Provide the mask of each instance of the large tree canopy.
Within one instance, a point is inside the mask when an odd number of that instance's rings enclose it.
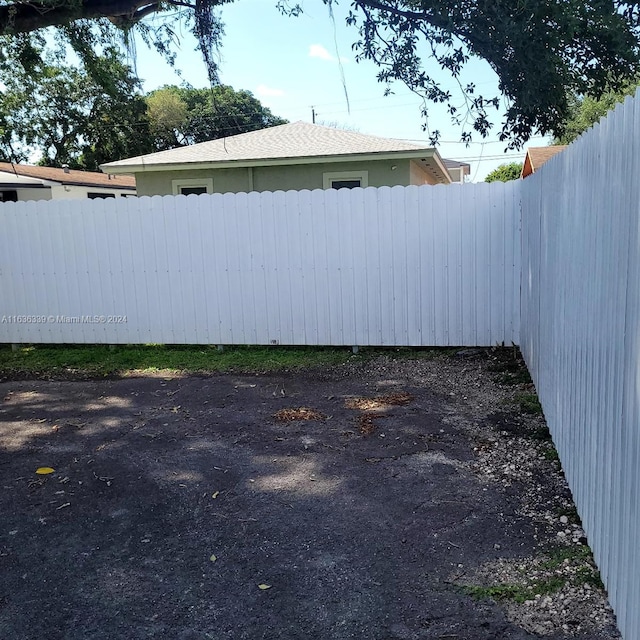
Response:
[[[514,162],[512,163],[502,164],[487,175],[484,181],[488,183],[499,181],[506,182],[519,179],[522,171],[523,164]]]
[[[554,144],[569,144],[590,128],[628,96],[635,94],[640,83],[640,78],[635,78],[616,91],[608,91],[604,93],[598,99],[588,96],[572,96],[569,101],[569,114],[562,134],[554,139]]]
[[[511,147],[521,146],[535,131],[562,136],[570,107],[569,95],[597,97],[605,91],[616,91],[624,80],[640,71],[638,54],[640,2],[589,0],[405,0],[341,0],[351,5],[348,21],[357,31],[355,48],[360,58],[373,60],[379,67],[379,79],[384,83],[400,80],[425,99],[425,103],[445,103],[451,116],[462,127],[461,139],[469,140],[474,131],[486,136],[490,128],[491,111],[504,109],[500,137]],[[222,27],[216,10],[231,0],[11,0],[0,0],[0,34],[7,36],[0,63],[12,56],[24,64],[30,64],[39,46],[33,36],[46,26],[58,27],[60,33],[81,55],[90,57],[93,43],[110,36],[116,28],[127,34],[133,26],[160,51],[170,55],[174,27],[178,21],[186,22],[198,39],[212,82],[218,78],[214,50],[220,43]],[[498,75],[501,96],[484,96],[464,76],[464,66],[473,56],[485,59]],[[459,96],[443,89],[429,69],[434,64],[448,71],[461,84]],[[273,0],[285,13],[298,14],[301,7],[288,0]],[[144,21],[151,14],[165,15],[166,20]],[[340,0],[317,0],[332,9]],[[436,141],[440,132],[431,130],[431,138]]]
[[[284,123],[249,92],[222,85],[208,89],[168,86],[143,96],[137,79],[130,68],[121,62],[118,50],[111,50],[93,60],[94,68],[110,80],[108,85],[96,82],[84,67],[64,64],[60,59],[48,59],[29,73],[16,71],[6,77],[0,92],[0,159],[19,161],[33,160],[38,155],[40,164],[96,171],[100,164],[142,154],[239,134]]]
[[[239,134],[286,123],[287,121],[276,116],[248,91],[235,91],[231,86],[219,85],[209,89],[198,89],[173,86],[167,86],[153,92],[147,97],[148,111],[152,132],[155,137],[154,145],[157,150],[162,150]]]
[[[6,159],[24,161],[39,155],[41,164],[52,166],[68,165],[76,169],[97,170],[100,163],[153,151],[152,140],[146,115],[147,106],[139,88],[139,83],[129,67],[123,64],[117,51],[111,50],[94,60],[95,69],[109,79],[108,85],[98,84],[85,69],[62,64],[57,60],[49,60],[28,73],[15,69],[13,74],[5,76],[0,94],[0,151]]]

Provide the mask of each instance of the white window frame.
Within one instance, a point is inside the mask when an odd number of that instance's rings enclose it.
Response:
[[[180,179],[172,180],[172,187],[173,195],[181,195],[181,190],[183,187],[190,188],[205,187],[207,195],[213,193],[213,178],[199,178],[197,179]]]
[[[358,171],[351,171],[329,172],[323,173],[323,189],[331,189],[333,181],[345,181],[359,179],[361,188],[365,188],[368,187],[368,170],[360,170]]]

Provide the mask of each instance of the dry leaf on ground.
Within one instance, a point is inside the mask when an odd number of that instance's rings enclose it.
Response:
[[[365,411],[371,411],[385,408],[391,406],[402,406],[407,405],[415,398],[411,394],[404,392],[396,392],[377,396],[370,398],[361,397],[357,398],[349,398],[345,400],[345,407],[349,409],[353,409]]]
[[[314,420],[322,421],[326,419],[325,415],[315,410],[305,407],[296,408],[282,409],[275,413],[273,417],[277,420],[283,422],[289,422],[301,420],[305,420],[309,421]]]
[[[56,470],[50,467],[38,467],[40,468],[36,469],[35,473],[39,475],[47,475],[52,473]]]
[[[357,421],[360,433],[363,435],[371,435],[376,430],[376,426],[373,421],[373,416],[369,414],[365,414],[360,416],[359,416]]]

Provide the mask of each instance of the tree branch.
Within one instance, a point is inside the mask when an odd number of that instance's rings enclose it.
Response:
[[[64,26],[81,19],[111,18],[116,24],[119,19],[126,19],[135,22],[151,14],[164,10],[159,0],[84,0],[78,3],[62,3],[57,6],[44,3],[28,3],[16,2],[11,4],[0,6],[0,35],[27,33],[47,27],[54,26]],[[194,8],[193,4],[180,0],[170,0],[165,6],[178,6],[190,8]],[[218,4],[220,0],[211,0],[212,4]]]
[[[424,11],[420,12],[404,10],[386,3],[374,0],[355,0],[354,4],[364,9],[366,7],[386,12],[393,15],[402,17],[411,20],[428,22],[435,27],[448,31],[452,30],[452,25],[451,21],[431,12]]]

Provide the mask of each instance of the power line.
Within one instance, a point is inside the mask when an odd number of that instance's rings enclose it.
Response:
[[[505,141],[497,139],[491,140],[466,141],[458,140],[438,140],[438,144],[434,145],[425,139],[397,137],[393,136],[375,136],[403,142],[409,142],[414,143],[428,147],[437,147],[443,144],[461,144],[467,147],[470,145],[504,144]],[[137,121],[125,124],[113,122],[108,125],[110,128],[126,130],[132,127],[138,127],[149,126],[149,121]],[[245,111],[243,112],[226,112],[218,116],[221,118],[233,118],[244,117],[254,115],[261,115],[263,111]],[[217,132],[236,131],[243,127],[243,122],[238,122],[233,126],[216,128]],[[511,153],[499,154],[495,153],[490,156],[484,156],[488,158],[496,158],[520,155],[525,152],[513,152]],[[532,136],[529,140],[544,140],[547,136]],[[319,115],[312,105],[312,118]],[[468,159],[482,158],[482,154],[478,156],[464,156]]]
[[[459,161],[472,162],[481,162],[490,161],[505,160],[524,159],[524,152],[517,153],[507,154],[486,156],[480,155],[476,156],[458,157],[454,158]]]
[[[437,147],[442,144],[463,144],[467,146],[470,144],[478,144],[482,145],[504,143],[504,141],[498,140],[483,140],[467,142],[459,140],[439,140],[437,145],[430,144],[429,141],[423,139],[381,136],[373,136],[376,137],[386,137],[390,140],[395,140],[403,142],[410,142],[429,147]],[[138,121],[129,123],[110,123],[108,127],[114,129],[128,130],[134,127],[144,127],[149,126],[149,122],[145,121]],[[261,111],[253,112],[228,112],[218,116],[221,118],[232,118],[234,119],[251,115],[261,115]],[[215,131],[222,132],[229,132],[236,131],[244,126],[242,122],[237,122],[234,126],[222,127],[217,127]],[[510,154],[491,154],[493,158],[519,155],[524,152],[515,152]],[[545,136],[535,136],[530,139],[545,139]],[[472,159],[482,157],[480,156],[465,156]],[[312,106],[316,117],[319,115]]]

